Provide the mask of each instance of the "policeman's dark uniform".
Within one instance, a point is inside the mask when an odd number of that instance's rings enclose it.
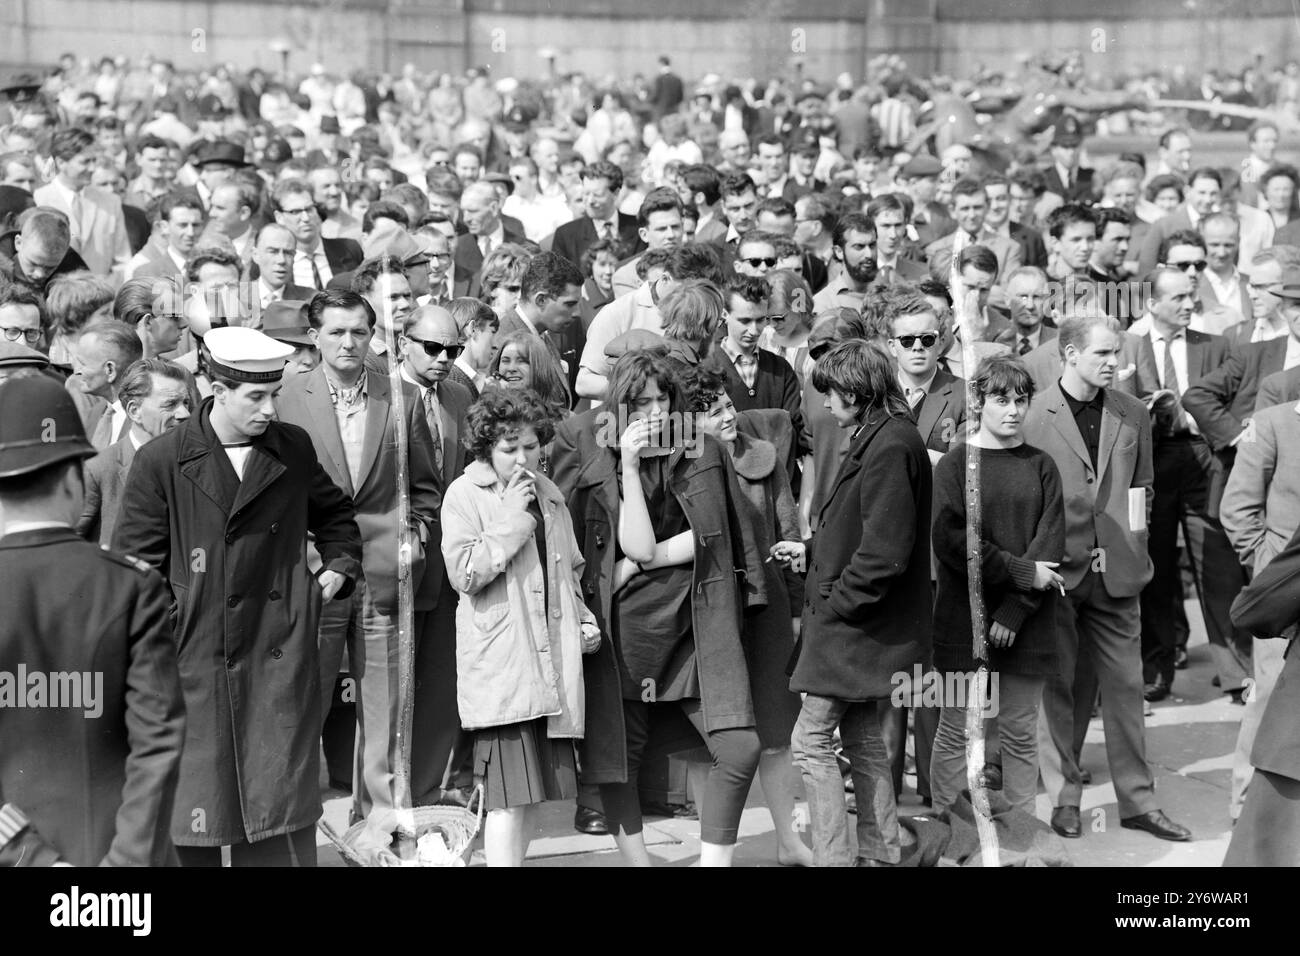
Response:
[[[0,543],[0,779],[0,865],[37,865],[61,860],[78,865],[160,865],[177,862],[169,827],[184,734],[184,709],[169,619],[170,597],[159,574],[138,560],[103,550],[79,538],[66,520],[16,522],[10,513]],[[41,372],[29,371],[0,380],[0,482],[61,462],[94,456],[71,397],[60,384]]]

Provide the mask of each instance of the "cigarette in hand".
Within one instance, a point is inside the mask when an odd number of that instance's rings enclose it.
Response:
[[[1062,597],[1065,597],[1065,590],[1062,582],[1057,582],[1056,586]]]

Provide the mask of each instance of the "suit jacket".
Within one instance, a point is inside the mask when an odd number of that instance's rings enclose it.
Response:
[[[1222,332],[1222,337],[1231,349],[1236,349],[1250,344],[1254,330],[1255,322],[1253,318],[1248,317],[1245,321],[1233,325]]]
[[[916,413],[917,428],[928,449],[944,455],[961,436],[961,426],[966,421],[965,382],[939,368]]]
[[[949,215],[946,207],[938,203],[932,202],[926,206],[927,221],[921,222],[914,220],[913,225],[917,233],[917,243],[922,249],[943,237],[953,232],[957,227],[956,222]]]
[[[446,488],[463,473],[466,463],[467,449],[462,440],[466,427],[466,416],[469,406],[476,400],[471,390],[450,376],[436,386],[440,415],[440,430],[443,464],[442,487]]]
[[[325,376],[324,366],[286,381],[278,402],[280,419],[307,430],[321,464],[334,483],[352,498],[362,539],[362,569],[377,607],[386,614],[397,612],[397,526],[393,519],[397,506],[396,471],[396,434],[390,379],[372,372],[365,373],[368,401],[359,480],[354,487]],[[418,389],[403,382],[408,440],[408,478],[411,517],[422,546],[435,538],[443,485],[433,459],[431,436]],[[440,548],[432,548],[412,561],[412,580],[420,582],[426,573],[436,582],[442,571]],[[429,610],[435,605],[420,600],[417,594],[416,610]]]
[[[480,237],[467,233],[458,237],[454,249],[454,282],[466,282],[470,295],[477,296],[481,283],[479,272],[482,267],[484,258],[478,242]],[[503,219],[503,242],[522,243],[527,241],[522,231],[516,232],[505,226]]]
[[[115,194],[94,186],[86,186],[81,193],[81,215],[75,220],[62,191],[52,183],[35,190],[34,197],[37,205],[50,206],[68,215],[71,222],[72,237],[71,246],[81,256],[89,270],[100,275],[106,275],[116,269],[120,276],[132,256],[131,249],[121,202]]]
[[[884,271],[879,272],[873,284],[880,287],[904,284],[914,284],[930,276],[929,270],[924,264],[913,259],[907,258],[900,254],[897,258],[891,280],[887,281]]]
[[[1229,328],[1235,328],[1240,325],[1246,325],[1246,338],[1249,342],[1250,333],[1253,329],[1253,306],[1249,296],[1248,287],[1248,276],[1239,272],[1238,277],[1238,299],[1220,302],[1210,281],[1202,276],[1198,281],[1197,290],[1203,304],[1207,306],[1222,306],[1240,313],[1246,321],[1236,323]]]
[[[1067,588],[1078,587],[1090,567],[1100,574],[1107,593],[1116,598],[1136,597],[1154,573],[1148,553],[1148,522],[1153,493],[1153,455],[1150,416],[1142,401],[1111,389],[1105,390],[1096,469],[1058,382],[1047,389],[1034,397],[1024,428],[1025,441],[1051,454],[1061,474],[1066,516],[1066,552],[1059,569]],[[1141,492],[1141,527],[1136,529],[1130,523],[1130,491]]]
[[[1045,269],[1048,263],[1048,255],[1042,235],[1036,230],[1017,222],[1010,222],[1009,227],[1010,238],[1019,245],[1021,250],[1021,261],[1023,265],[1030,265]]]
[[[1300,246],[1300,219],[1293,219],[1284,226],[1275,230],[1272,245],[1279,245]]]
[[[321,242],[332,274],[336,275],[357,269],[364,260],[365,256],[362,247],[356,240],[345,238],[326,238],[322,237]]]
[[[453,364],[451,369],[448,374],[447,381],[460,385],[467,391],[471,398],[471,402],[476,401],[479,395],[479,391],[472,380],[458,367]]]
[[[993,342],[1007,346],[1014,355],[1017,351],[1020,334],[1016,328],[1010,327],[1005,327],[994,336]],[[1044,324],[1040,327],[1038,348],[1048,344],[1056,346],[1057,330]],[[1025,356],[1032,354],[1033,350]]]
[[[1291,369],[1272,373],[1263,378],[1257,396],[1255,406],[1256,411],[1276,405],[1294,403],[1300,400],[1300,365]]]
[[[1221,336],[1215,336],[1188,329],[1186,333],[1187,367],[1188,382],[1182,383],[1183,391],[1199,382],[1222,365],[1231,351]],[[1137,366],[1137,397],[1144,400],[1160,388],[1157,365],[1150,335],[1137,336],[1139,359]]]
[[[1241,442],[1220,503],[1219,519],[1243,562],[1258,572],[1282,550],[1300,526],[1300,413],[1294,403],[1259,409],[1254,415],[1254,440]]]
[[[700,243],[712,243],[719,244],[724,243],[730,226],[724,221],[716,216],[701,228],[697,229],[693,241]]]
[[[1054,338],[1044,342],[1021,358],[1034,381],[1036,394],[1044,392],[1059,381],[1063,370],[1058,341]],[[1122,331],[1120,345],[1119,368],[1112,390],[1135,396],[1139,393],[1137,373],[1139,358],[1137,336]]]
[[[1020,246],[1012,240],[987,233],[980,237],[978,244],[986,246],[995,253],[998,263],[997,284],[1002,284],[1008,274],[1022,264]],[[931,273],[938,280],[945,283],[950,279],[954,245],[958,233],[954,231],[931,243],[925,249],[927,263]]]
[[[1183,397],[1183,407],[1194,419],[1213,449],[1230,457],[1234,450],[1233,445],[1253,412],[1258,391],[1265,376],[1281,370],[1285,357],[1287,338],[1280,338],[1267,341],[1248,344],[1230,353],[1219,368],[1185,390]]]
[[[551,251],[562,256],[575,265],[579,265],[583,255],[598,238],[596,227],[590,217],[584,215],[557,228],[552,242]],[[624,246],[623,252],[629,256],[643,247],[639,239],[637,220],[636,216],[618,212],[618,239]]]
[[[1044,175],[1047,186],[1047,191],[1063,197],[1067,202],[1079,202],[1090,201],[1093,195],[1093,185],[1094,171],[1089,168],[1077,168],[1073,184],[1067,188],[1063,183],[1054,163],[1044,169]]]
[[[183,272],[168,252],[165,241],[160,237],[154,237],[144,247],[129,263],[131,278],[150,277],[170,278],[183,276]]]
[[[169,833],[183,745],[186,719],[169,610],[172,599],[158,573],[139,562],[82,540],[66,527],[11,533],[0,540],[0,586],[6,607],[0,617],[0,672],[15,675],[24,667],[94,676],[98,692],[97,708],[60,706],[0,706],[0,790],[4,800],[20,808],[62,859],[78,867],[175,865],[176,856]],[[16,688],[21,696],[29,690],[25,681]]]
[[[1158,264],[1160,246],[1166,237],[1176,232],[1186,230],[1195,230],[1187,211],[1187,206],[1183,204],[1151,225],[1144,238],[1138,254],[1138,276],[1144,276]],[[1207,284],[1202,282],[1198,286]]]
[[[666,113],[673,112],[681,105],[684,95],[682,79],[673,72],[665,72],[657,74],[652,83],[647,100],[653,109],[656,118],[662,117]]]
[[[85,464],[85,494],[82,514],[76,526],[76,531],[81,537],[107,548],[110,544],[119,513],[126,480],[136,451],[128,430],[126,435]]]
[[[1296,534],[1280,553],[1236,596],[1231,609],[1233,623],[1265,638],[1289,638],[1295,633],[1294,626],[1300,617],[1300,534]],[[1250,755],[1250,762],[1255,768],[1284,776],[1294,781],[1300,779],[1300,649],[1300,642],[1293,641],[1289,644],[1281,673],[1265,707]]]
[[[940,367],[959,378],[965,378],[964,361],[963,351],[960,343],[955,341],[947,353],[940,358]],[[973,343],[976,364],[986,357],[993,355],[1006,354],[1011,351],[1007,346],[985,341],[977,341]]]
[[[906,417],[873,412],[852,443],[815,521],[797,658],[790,682],[791,690],[855,701],[882,699],[891,694],[890,674],[907,673],[930,655],[932,604],[930,558],[932,468],[918,430]]]

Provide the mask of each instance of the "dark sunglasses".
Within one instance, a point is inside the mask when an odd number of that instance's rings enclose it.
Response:
[[[1167,263],[1172,268],[1186,272],[1189,268],[1193,268],[1197,272],[1204,272],[1208,265],[1207,260],[1202,259],[1188,261]]]
[[[831,349],[833,343],[829,342],[822,342],[810,348],[808,354],[815,362],[823,355]]]
[[[437,341],[423,340],[407,335],[408,340],[421,346],[428,356],[435,358],[445,351],[450,359],[454,360],[462,350],[464,346],[457,344],[445,344]]]
[[[912,349],[915,343],[919,339],[923,347],[927,349],[934,347],[939,338],[938,333],[932,332],[928,332],[917,335],[907,335],[895,336],[898,343],[905,349]]]
[[[770,269],[775,267],[778,261],[776,258],[758,257],[750,257],[740,260],[746,263],[752,268],[757,268],[760,266],[764,266]]]

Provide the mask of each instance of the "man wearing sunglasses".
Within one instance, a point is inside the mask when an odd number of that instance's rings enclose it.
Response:
[[[1160,250],[1160,266],[1179,271],[1190,279],[1195,304],[1189,329],[1208,334],[1219,335],[1243,321],[1241,313],[1234,307],[1217,303],[1204,297],[1204,289],[1209,283],[1203,276],[1209,265],[1205,241],[1199,232],[1186,230],[1168,235]],[[1146,335],[1150,330],[1150,315],[1145,315],[1129,328],[1136,335]],[[1150,294],[1146,289],[1143,294]]]
[[[416,615],[415,694],[412,733],[412,801],[417,805],[432,804],[472,782],[456,774],[464,761],[468,741],[462,733],[456,703],[455,620],[458,598],[442,567],[438,574],[425,574],[416,600],[433,608]],[[446,378],[463,347],[456,321],[445,308],[426,306],[414,310],[407,318],[400,343],[402,379],[418,389],[431,434],[435,460],[445,489],[464,469],[466,452],[460,439],[466,429],[466,413],[473,400],[468,388]],[[429,551],[440,547],[440,528],[435,524],[430,530]]]
[[[753,231],[748,233],[740,240],[737,250],[737,256],[733,264],[736,275],[763,278],[776,267],[778,259],[775,243],[768,233]]]

